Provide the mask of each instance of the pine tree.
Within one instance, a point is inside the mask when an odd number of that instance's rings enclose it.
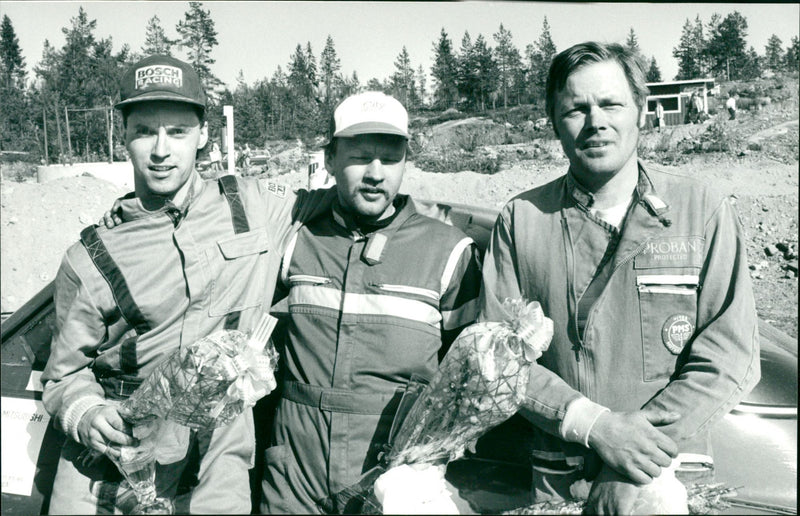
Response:
[[[765,48],[764,67],[774,72],[781,71],[784,67],[784,57],[782,47],[782,41],[777,35],[773,34],[769,39]]]
[[[696,61],[697,65],[697,77],[705,77],[708,73],[710,69],[709,61],[705,55],[705,50],[708,44],[704,32],[704,25],[698,13],[695,19],[694,26],[691,35],[691,43]]]
[[[289,71],[287,82],[292,94],[300,98],[310,99],[313,97],[314,89],[313,85],[310,81],[310,77],[307,59],[307,55],[303,50],[300,44],[297,44],[294,53],[290,58],[290,62],[288,67]]]
[[[503,99],[503,104],[504,108],[508,106],[508,98],[509,94],[515,87],[514,80],[519,77],[519,70],[521,66],[521,58],[518,50],[512,41],[512,33],[504,28],[501,22],[498,32],[493,35],[497,45],[494,50],[494,53],[499,73],[500,89]]]
[[[415,80],[417,88],[417,96],[419,99],[419,107],[423,107],[427,96],[427,92],[426,88],[427,84],[427,76],[422,65],[419,65],[416,73]]]
[[[641,50],[638,41],[638,39],[633,28],[631,26],[628,36],[624,45],[627,49],[636,54],[641,54]]]
[[[2,99],[2,109],[0,109],[0,149],[12,148],[19,151],[31,147],[25,143],[29,140],[27,136],[28,117],[28,105],[26,99],[26,79],[27,75],[24,59],[21,54],[18,38],[9,17],[4,14],[0,31],[0,99]]]
[[[475,107],[477,92],[479,88],[478,81],[478,64],[475,59],[473,45],[469,32],[465,30],[457,58],[457,87],[460,95],[465,98],[467,106]]]
[[[360,80],[357,74],[354,70],[352,74],[349,78],[339,73],[336,78],[337,90],[338,91],[337,98],[342,99],[357,93],[361,91],[361,87]],[[330,107],[333,108],[333,103]]]
[[[493,108],[496,107],[495,103],[497,96],[500,80],[500,71],[498,65],[494,59],[492,50],[486,42],[482,34],[476,38],[472,51],[473,59],[476,67],[477,75],[476,101],[481,110],[486,110],[488,103],[491,99]]]
[[[544,17],[542,31],[535,45],[528,45],[526,48],[526,58],[528,59],[530,68],[529,77],[529,91],[532,99],[543,99],[550,64],[557,51],[551,37],[550,28],[547,17]]]
[[[148,20],[146,30],[146,38],[141,50],[144,55],[151,55],[156,54],[172,56],[172,48],[178,41],[168,38],[158,16],[155,15]]]
[[[454,107],[458,99],[458,63],[453,51],[452,42],[442,27],[438,42],[434,44],[434,63],[431,71],[434,81],[433,103],[440,108],[445,108]]]
[[[675,78],[677,80],[700,78],[704,76],[707,68],[705,64],[706,58],[704,54],[706,45],[704,34],[703,23],[698,15],[693,23],[687,18],[682,30],[681,38],[678,46],[674,48],[672,54],[678,61],[678,72]]]
[[[71,27],[62,28],[66,41],[64,46],[59,54],[58,75],[59,92],[63,106],[72,109],[82,109],[94,107],[94,100],[90,95],[90,90],[85,87],[93,80],[92,59],[92,53],[96,42],[93,32],[96,27],[96,20],[90,20],[85,10],[80,6],[78,15],[70,19]],[[95,147],[88,141],[97,135],[89,126],[89,115],[85,111],[79,115],[75,112],[68,127],[68,150],[74,155],[88,154],[88,148]],[[99,134],[103,134],[105,130],[100,130]]]
[[[366,87],[366,91],[378,91],[385,92],[390,89],[389,87],[376,78],[372,78],[367,81]]]
[[[52,160],[57,156],[60,163],[64,163],[65,151],[65,141],[61,132],[59,118],[61,112],[60,108],[58,66],[58,62],[60,58],[58,51],[45,39],[43,46],[42,56],[38,63],[33,69],[36,76],[39,80],[34,83],[34,95],[43,112],[50,136],[48,140],[47,153]]]
[[[797,73],[800,66],[800,38],[795,36],[792,37],[790,46],[786,48],[785,59],[785,70],[790,73]]]
[[[394,63],[395,67],[395,72],[390,78],[393,94],[408,110],[416,106],[416,96],[414,82],[414,70],[406,47],[404,45],[401,51]]]
[[[757,53],[754,47],[751,46],[748,50],[738,66],[737,72],[739,78],[749,80],[759,78],[762,72],[762,58]]]
[[[24,89],[27,73],[25,70],[25,62],[22,56],[19,41],[10,19],[7,15],[3,15],[2,24],[0,28],[0,73],[2,76],[2,87],[7,88],[17,88]]]
[[[661,82],[662,80],[661,72],[657,64],[655,57],[651,56],[648,70],[646,74],[646,78],[647,82]]]
[[[309,83],[311,84],[315,91],[319,83],[317,75],[317,64],[316,59],[311,46],[310,42],[307,42],[306,49],[306,63],[308,79]]]
[[[236,131],[235,140],[242,143],[247,143],[260,145],[263,140],[265,135],[262,131],[263,125],[263,115],[256,97],[256,93],[254,89],[247,85],[242,70],[240,70],[236,79],[236,86],[232,94],[232,98],[234,110],[234,118],[236,122],[234,126]]]
[[[325,104],[329,106],[333,104],[332,100],[332,96],[338,73],[341,68],[341,64],[336,52],[333,40],[329,33],[326,40],[326,43],[320,58],[320,70],[322,82],[325,90]]]
[[[214,88],[223,84],[211,71],[211,67],[216,61],[210,56],[213,49],[218,43],[215,24],[210,14],[210,10],[203,10],[201,2],[189,2],[189,11],[185,12],[184,19],[178,22],[177,31],[181,38],[179,44],[182,48],[186,49],[188,60],[196,70],[207,94],[211,99],[215,99]]]
[[[748,24],[746,20],[737,10],[722,19],[715,13],[710,23],[709,40],[705,50],[711,64],[711,70],[718,74],[724,74],[728,80],[741,78],[743,67],[747,65],[749,59],[746,48],[746,41]]]

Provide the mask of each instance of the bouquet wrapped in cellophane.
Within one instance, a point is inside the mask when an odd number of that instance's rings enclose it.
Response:
[[[249,335],[237,330],[220,330],[176,351],[159,365],[121,406],[120,411],[124,418],[133,425],[155,418],[168,419],[194,429],[209,429],[227,425],[246,408],[252,406],[275,387],[274,370],[278,361],[278,355],[273,346],[265,347],[276,320],[266,314]]]
[[[428,386],[410,385],[406,394],[416,400],[403,418],[405,396],[395,420],[401,422],[396,432],[392,429],[390,442],[379,466],[365,475],[360,482],[320,502],[320,506],[325,512],[448,513],[447,494],[444,490],[443,466],[462,457],[466,449],[482,435],[515,414],[523,404],[531,365],[548,347],[553,334],[553,322],[544,315],[538,302],[506,299],[503,305],[507,315],[506,321],[477,323],[465,329],[453,343]],[[435,485],[440,485],[441,489],[424,489],[425,495],[420,499],[421,486]]]
[[[141,514],[169,514],[172,510],[171,501],[156,497],[155,476],[155,451],[163,421],[168,420],[193,429],[211,429],[227,425],[237,416],[275,388],[276,384],[274,373],[278,360],[278,355],[273,346],[266,344],[277,320],[265,313],[250,334],[235,330],[220,330],[176,351],[159,364],[130,397],[120,404],[119,411],[123,419],[132,426],[133,434],[139,441],[138,446],[122,446],[119,460],[111,457],[134,491],[138,502],[134,512]]]

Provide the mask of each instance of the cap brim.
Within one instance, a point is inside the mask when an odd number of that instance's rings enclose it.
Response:
[[[364,134],[388,134],[401,136],[408,139],[410,134],[393,125],[381,122],[365,122],[352,125],[334,133],[332,137],[349,137]]]
[[[169,101],[186,103],[198,106],[205,109],[206,105],[193,99],[184,96],[179,94],[169,92],[157,91],[147,93],[119,102],[114,105],[114,109],[119,109],[124,106],[136,103],[148,101]]]

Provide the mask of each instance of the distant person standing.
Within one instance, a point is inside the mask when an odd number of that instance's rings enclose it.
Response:
[[[702,123],[706,119],[705,104],[704,100],[697,91],[693,97],[695,120],[698,123]]]
[[[245,170],[249,169],[250,165],[250,160],[252,153],[252,151],[247,142],[243,151],[243,162]]]
[[[736,104],[736,98],[738,95],[729,94],[728,98],[725,105],[729,113],[729,120],[733,120],[736,119],[736,113],[737,109]]]
[[[664,109],[662,104],[660,100],[657,103],[655,110],[655,117],[656,127],[659,133],[664,125]]]
[[[696,99],[697,97],[696,92],[693,91],[691,94],[686,106],[686,116],[685,123],[689,123],[694,124],[698,120],[699,114],[697,107]]]
[[[219,146],[217,142],[213,142],[211,150],[209,154],[212,169],[215,173],[219,173],[223,171],[221,163],[222,158],[222,154]]]

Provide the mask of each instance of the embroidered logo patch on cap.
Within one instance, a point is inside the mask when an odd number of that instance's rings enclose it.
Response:
[[[695,327],[689,316],[685,314],[674,314],[669,316],[663,325],[661,330],[663,343],[670,352],[677,355],[681,352],[694,333]]]
[[[135,75],[135,90],[143,89],[155,85],[159,86],[170,85],[177,88],[181,88],[183,84],[183,73],[181,69],[173,66],[155,65],[142,67],[137,69]]]
[[[369,91],[350,96],[343,100],[335,110],[331,122],[330,138],[337,137],[351,137],[363,134],[390,134],[409,138],[408,125],[408,113],[401,103],[393,97],[377,91]]]
[[[190,64],[170,56],[160,55],[152,55],[141,60],[130,67],[125,71],[120,81],[120,101],[114,106],[120,110],[125,106],[140,102],[159,101],[179,102],[192,104],[205,109],[206,105],[206,98],[201,81],[197,73]]]

